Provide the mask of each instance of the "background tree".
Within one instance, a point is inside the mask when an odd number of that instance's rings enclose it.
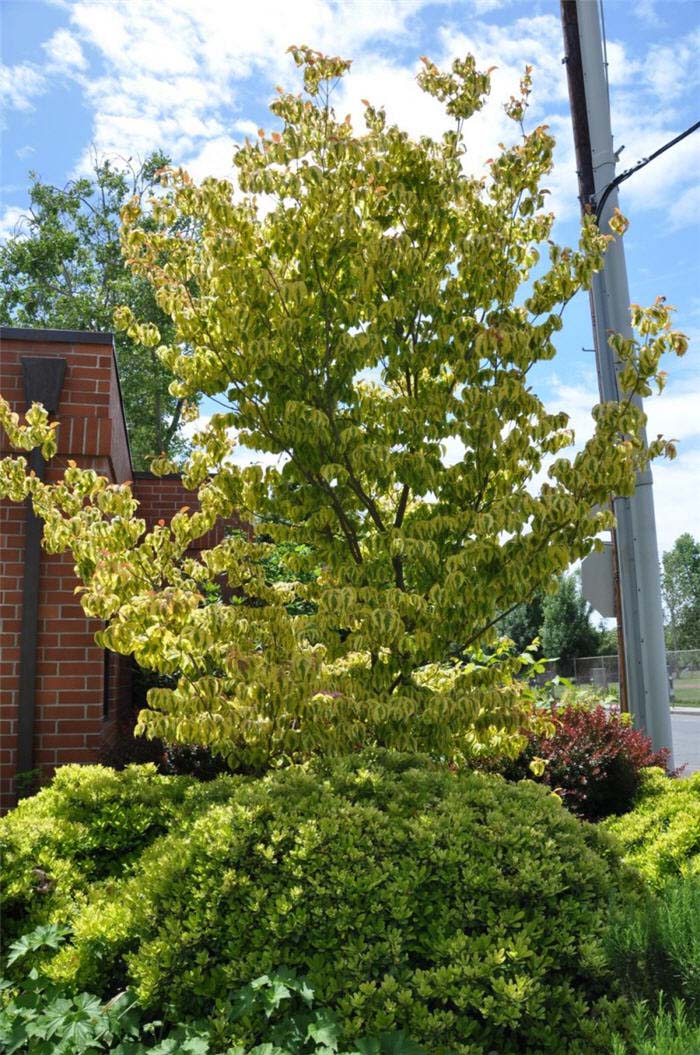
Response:
[[[549,596],[540,590],[528,601],[519,605],[501,619],[497,625],[498,632],[512,639],[518,652],[523,652],[535,638],[540,638],[540,646],[533,654],[537,657],[560,655],[560,649],[564,649],[565,657],[564,662],[569,669],[574,657],[617,653],[617,632],[615,628],[606,631],[602,625],[597,628],[591,624],[590,618],[592,610],[580,594],[579,576],[575,575],[565,575],[559,578],[556,592]],[[542,641],[547,623],[547,649],[543,648]]]
[[[599,636],[598,655],[617,655],[619,646],[618,637],[617,626],[605,627],[601,620],[598,630]]]
[[[518,652],[522,652],[531,645],[535,638],[541,638],[544,619],[544,595],[538,591],[531,600],[518,605],[505,615],[497,625],[499,633],[510,638],[514,643]],[[533,655],[542,656],[541,647]]]
[[[0,468],[0,492],[21,501],[28,492],[45,523],[47,546],[71,550],[83,582],[83,609],[108,624],[97,640],[148,668],[178,676],[175,687],[152,689],[140,726],[156,737],[210,745],[236,765],[257,769],[318,752],[352,751],[364,743],[429,750],[445,758],[464,758],[498,735],[501,750],[519,748],[527,685],[516,678],[522,662],[499,650],[479,660],[478,647],[493,643],[498,619],[588,552],[613,516],[605,509],[610,494],[632,494],[638,468],[669,447],[659,438],[645,451],[639,434],[643,416],[629,398],[594,408],[594,434],[575,456],[561,454],[573,441],[566,413],[550,414],[531,388],[530,371],[536,362],[552,359],[563,306],[600,268],[607,241],[587,216],[576,251],[554,245],[541,180],[551,168],[553,140],[541,126],[502,150],[479,180],[464,173],[468,118],[482,106],[491,82],[470,56],[443,72],[425,59],[419,85],[444,104],[450,127],[441,138],[415,141],[367,102],[362,132],[330,107],[331,91],[350,64],[299,47],[291,50],[303,73],[306,96],[281,93],[271,108],[278,127],[237,152],[238,185],[212,178],[197,186],[182,169],[166,174],[163,194],[145,211],[137,200],[125,210],[124,246],[131,268],[154,287],[157,302],[173,320],[175,339],[159,355],[178,380],[175,393],[188,401],[204,393],[228,400],[230,410],[208,420],[184,469],[185,486],[198,490],[199,511],[183,510],[145,535],[131,492],[74,466],[54,485],[27,476],[24,459],[7,459]],[[687,341],[670,327],[670,307],[661,301],[632,315],[642,342],[613,335],[623,394],[649,395],[662,352],[684,352]],[[273,545],[291,544],[283,559],[291,580],[273,582],[264,569],[265,545],[232,535],[197,559],[185,556],[192,540],[236,509],[243,518],[262,518]],[[52,434],[39,407],[31,412],[25,429],[0,402],[0,420],[17,446],[52,448]],[[229,458],[236,439],[276,456],[273,465],[241,467]],[[119,318],[132,337],[156,348],[162,335],[126,309]],[[207,603],[207,585],[223,573],[240,603]],[[506,111],[521,128],[530,87],[528,73]],[[557,455],[538,494],[531,485],[546,456]],[[457,440],[464,453],[453,465],[443,461],[445,443]],[[445,661],[453,641],[477,659]],[[293,600],[310,602],[307,614],[288,610]],[[550,258],[528,282],[542,251]]]
[[[0,322],[6,325],[108,331],[114,330],[114,308],[125,303],[143,319],[157,325],[166,341],[174,334],[172,322],[158,306],[150,283],[127,268],[121,253],[119,237],[121,207],[134,196],[142,202],[158,188],[158,173],[170,160],[158,150],[139,165],[95,159],[93,173],[59,188],[43,182],[32,172],[28,213],[18,222],[16,235],[0,247]],[[134,467],[145,468],[150,457],[163,451],[174,456],[184,449],[178,433],[183,401],[168,394],[172,376],[151,348],[146,348],[120,331],[116,336],[116,353]]]
[[[560,673],[567,675],[573,674],[575,657],[597,655],[600,642],[600,631],[593,626],[590,620],[592,609],[581,593],[579,576],[573,573],[561,575],[556,593],[546,596],[543,603],[542,652],[549,658],[557,658]]]
[[[700,544],[688,533],[684,533],[676,541],[671,550],[663,554],[662,563],[662,586],[664,602],[669,616],[667,627],[667,638],[669,647],[674,650],[700,648]]]

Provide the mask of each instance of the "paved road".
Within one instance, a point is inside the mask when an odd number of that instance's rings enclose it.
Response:
[[[700,772],[700,709],[689,710],[675,709],[672,713],[672,729],[674,745],[674,760],[676,766],[687,762],[685,773]]]

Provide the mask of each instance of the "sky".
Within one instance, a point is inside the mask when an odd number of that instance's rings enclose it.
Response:
[[[501,106],[513,92],[526,62],[533,66],[534,90],[528,125],[547,123],[557,137],[556,166],[547,183],[558,219],[554,236],[569,245],[577,240],[578,200],[558,0],[188,0],[0,0],[2,146],[0,176],[0,238],[11,236],[27,204],[28,171],[58,186],[90,170],[92,155],[137,159],[160,147],[197,179],[210,175],[233,177],[233,147],[260,127],[275,128],[267,107],[277,85],[296,90],[299,82],[287,46],[302,43],[354,61],[334,100],[338,112],[360,118],[363,97],[386,107],[388,118],[415,134],[440,134],[442,127],[438,105],[421,94],[414,80],[422,54],[441,65],[472,51],[481,67],[496,66],[489,103],[469,124],[467,166],[479,173],[502,139],[513,134]],[[686,358],[668,362],[669,381],[663,396],[647,401],[648,431],[678,440],[679,456],[674,462],[655,462],[654,472],[659,548],[664,552],[684,530],[700,539],[700,131],[633,176],[621,189],[620,206],[632,223],[624,241],[632,302],[647,304],[660,294],[677,307],[676,325],[691,337]],[[615,148],[624,147],[618,172],[630,167],[700,118],[700,2],[696,0],[606,0],[603,8]],[[581,295],[566,310],[556,359],[538,369],[536,387],[549,406],[569,412],[579,443],[591,432],[590,410],[598,396],[587,295]]]

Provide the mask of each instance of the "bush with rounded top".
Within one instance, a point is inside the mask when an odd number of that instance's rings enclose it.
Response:
[[[223,1015],[228,992],[280,964],[308,976],[320,1000],[337,1014],[347,1037],[399,1029],[436,1052],[450,1047],[464,1055],[591,1055],[604,1049],[614,1010],[606,998],[602,942],[609,898],[617,888],[619,867],[604,835],[572,818],[547,790],[528,782],[512,786],[494,775],[453,773],[421,756],[359,755],[345,762],[284,770],[257,780],[225,777],[197,789],[198,810],[180,811],[169,832],[143,848],[121,877],[116,869],[57,913],[71,926],[72,939],[44,968],[57,981],[98,987],[105,996],[126,979],[146,1006],[176,1016]]]

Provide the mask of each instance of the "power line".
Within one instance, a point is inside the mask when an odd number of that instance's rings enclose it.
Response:
[[[638,163],[615,178],[604,190],[596,210],[596,223],[599,224],[604,207],[610,195],[619,185],[666,151],[700,128],[700,121],[697,121],[683,132],[668,142],[648,157],[641,159]]]

